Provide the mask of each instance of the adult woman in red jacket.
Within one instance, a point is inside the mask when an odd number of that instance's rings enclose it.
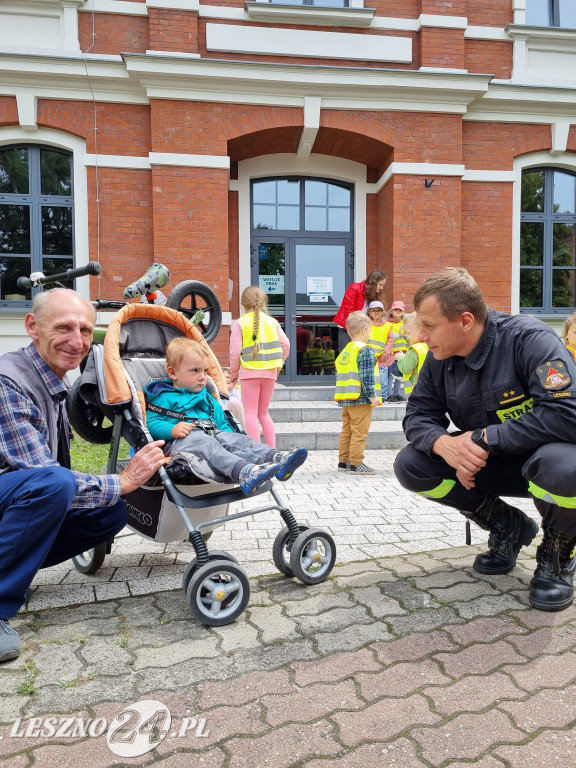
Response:
[[[386,281],[386,274],[379,270],[372,270],[365,280],[349,285],[345,292],[339,311],[334,318],[334,322],[345,329],[346,327],[346,321],[350,313],[357,310],[366,312],[369,304],[373,301],[379,301],[385,304],[384,299],[384,288]]]

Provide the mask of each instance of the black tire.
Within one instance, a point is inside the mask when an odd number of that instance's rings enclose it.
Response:
[[[80,396],[80,389],[81,379],[80,377],[75,380],[72,386],[66,402],[70,424],[79,436],[88,442],[95,444],[108,444],[111,442],[113,426],[104,426],[107,417],[96,407],[88,403]]]
[[[86,551],[72,558],[75,567],[80,573],[87,574],[95,573],[103,565],[107,552],[107,544],[103,543],[92,549]]]
[[[198,568],[197,558],[195,556],[188,565],[183,575],[182,584],[182,588],[184,592],[187,592],[188,585],[193,574]],[[208,552],[208,561],[210,562],[216,560],[225,560],[233,562],[237,564],[238,562],[236,558],[228,552],[219,550],[212,550]],[[209,534],[205,534],[202,536],[207,536],[213,532],[209,532]]]
[[[287,546],[289,535],[289,528],[285,527],[279,531],[275,538],[272,550],[272,557],[278,571],[287,576],[293,576],[294,574],[290,566],[290,555],[293,543]],[[302,525],[298,526],[300,533],[308,530],[308,526]]]
[[[182,313],[190,321],[198,310],[205,312],[205,319],[197,324],[205,339],[208,343],[215,339],[220,329],[222,321],[222,312],[220,303],[214,291],[203,282],[194,280],[187,280],[176,285],[170,292],[165,305]]]
[[[241,567],[237,564],[228,560],[216,560],[199,567],[191,577],[187,590],[187,597],[192,614],[204,624],[210,626],[222,626],[230,623],[240,616],[248,604],[250,595],[250,584],[247,576]]]
[[[292,547],[290,555],[290,566],[294,575],[305,584],[316,584],[324,581],[333,569],[336,558],[336,549],[335,542],[329,534],[319,528],[310,528],[298,536]]]

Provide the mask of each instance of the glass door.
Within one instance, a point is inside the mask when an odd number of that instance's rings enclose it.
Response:
[[[348,238],[331,238],[322,242],[317,238],[260,236],[253,241],[254,250],[252,283],[259,284],[268,295],[269,313],[278,320],[290,341],[291,353],[279,378],[286,382],[306,381],[320,384],[333,382],[334,370],[333,362],[338,353],[338,328],[333,320],[350,279],[351,267],[351,244]]]

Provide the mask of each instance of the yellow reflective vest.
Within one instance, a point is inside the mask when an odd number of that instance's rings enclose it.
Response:
[[[275,320],[264,312],[260,312],[258,333],[256,341],[259,345],[259,350],[256,355],[252,357],[255,341],[253,337],[254,319],[254,313],[250,312],[241,316],[238,321],[242,330],[241,364],[247,369],[258,370],[281,368],[283,364],[283,353],[277,330],[277,324]]]
[[[358,369],[357,357],[360,350],[368,345],[364,342],[350,341],[337,357],[335,362],[336,374],[336,388],[334,398],[336,402],[347,400],[356,400],[360,398],[362,386]],[[375,391],[375,396],[380,397],[380,381],[377,363],[374,367]]]
[[[409,373],[403,374],[403,381],[409,381],[410,383],[405,386],[405,393],[408,394],[413,390],[414,386],[418,379],[419,373],[428,353],[428,344],[417,342],[408,348],[413,350],[417,353],[418,359],[417,366]]]
[[[376,356],[379,357],[384,351],[388,338],[389,333],[393,323],[387,321],[381,326],[372,325],[369,338],[368,343],[374,350]]]
[[[399,352],[406,352],[408,345],[407,341],[404,335],[404,321],[400,320],[391,324],[394,336],[394,341],[393,345],[392,354]]]

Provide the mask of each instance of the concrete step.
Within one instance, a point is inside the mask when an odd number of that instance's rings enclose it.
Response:
[[[274,401],[294,401],[298,402],[305,401],[333,401],[334,393],[334,384],[327,386],[287,386],[277,383],[274,392]]]
[[[276,391],[269,409],[274,422],[288,422],[292,423],[311,422],[341,422],[341,410],[335,403],[322,400],[306,401],[276,401]],[[406,403],[387,403],[380,407],[374,408],[372,417],[374,422],[385,421],[401,421],[405,415]]]
[[[297,445],[312,450],[337,450],[341,425],[340,421],[294,422],[281,422],[275,421],[276,437],[276,445],[279,450],[287,450]],[[379,450],[386,449],[399,449],[407,444],[402,428],[400,420],[372,421],[367,440],[367,449]]]

